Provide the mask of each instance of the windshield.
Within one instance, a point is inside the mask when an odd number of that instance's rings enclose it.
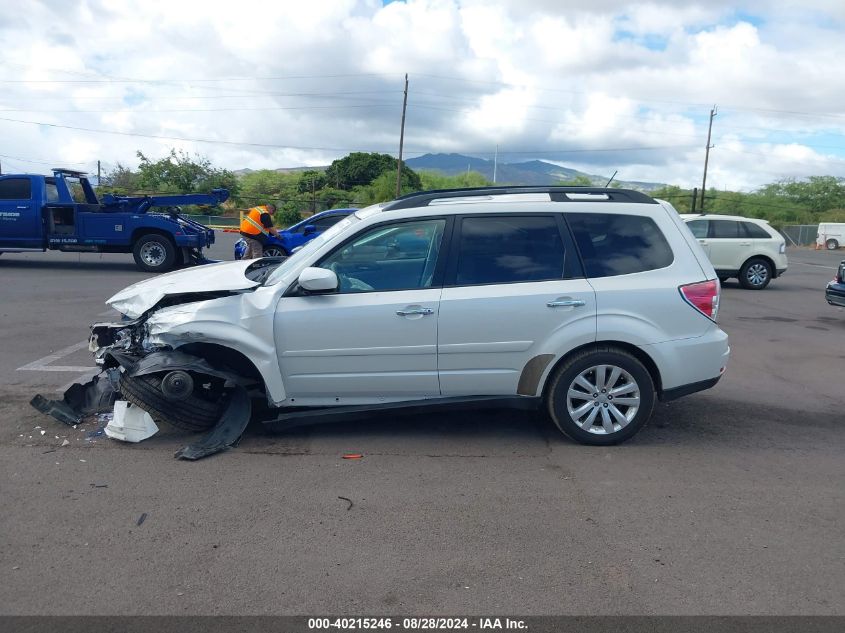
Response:
[[[264,285],[273,285],[277,283],[304,257],[320,248],[324,244],[353,224],[361,220],[355,214],[351,214],[306,244],[287,258],[281,264],[266,281]]]

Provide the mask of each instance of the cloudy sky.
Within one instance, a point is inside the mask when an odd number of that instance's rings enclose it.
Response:
[[[626,3],[613,0],[368,0],[108,1],[24,0],[0,14],[0,161],[4,172],[43,172],[55,164],[95,171],[98,158],[106,169],[119,162],[134,167],[136,149],[156,158],[174,147],[206,155],[217,165],[233,169],[323,165],[353,150],[397,153],[404,73],[410,77],[404,156],[454,151],[491,159],[498,144],[500,161],[544,159],[600,175],[619,170],[619,178],[700,186],[710,107],[716,104],[708,185],[746,191],[782,178],[845,174],[845,3],[840,0],[727,1]]]

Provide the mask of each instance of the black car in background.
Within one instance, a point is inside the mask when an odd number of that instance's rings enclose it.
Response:
[[[845,259],[840,264],[832,281],[828,283],[825,292],[825,296],[829,304],[838,306],[845,307]]]

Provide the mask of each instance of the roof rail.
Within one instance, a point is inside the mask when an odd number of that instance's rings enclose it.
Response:
[[[575,202],[589,201],[588,196],[606,196],[605,200],[611,202],[618,202],[658,204],[653,198],[636,190],[585,186],[528,186],[499,186],[435,190],[425,191],[408,194],[388,203],[382,210],[392,210],[417,207],[428,206],[432,201],[451,198],[463,198],[509,194],[532,193],[549,193],[551,201],[571,201]],[[578,194],[571,197],[567,194]]]
[[[52,168],[52,172],[55,174],[60,174],[73,177],[79,177],[86,176],[87,172],[63,168]]]

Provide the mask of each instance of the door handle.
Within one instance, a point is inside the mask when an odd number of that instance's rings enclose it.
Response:
[[[743,246],[750,246],[751,244],[751,242],[747,242],[748,241],[744,242],[740,242],[740,245]]]
[[[547,307],[580,307],[585,305],[585,301],[581,300],[573,299],[561,299],[547,302]]]
[[[30,207],[25,205],[23,206],[17,206],[17,209],[20,210],[26,210],[30,208]]]
[[[396,314],[400,316],[419,315],[430,315],[434,313],[434,310],[431,308],[405,308],[407,309],[397,310]]]

